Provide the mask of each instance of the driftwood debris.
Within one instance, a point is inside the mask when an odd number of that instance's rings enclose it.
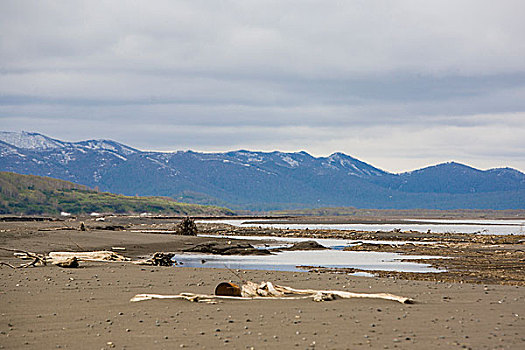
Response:
[[[405,304],[413,303],[412,299],[387,293],[357,293],[344,291],[330,290],[298,289],[291,288],[286,286],[274,285],[270,282],[263,282],[258,285],[255,283],[248,281],[242,287],[242,295],[246,297],[255,296],[281,297],[287,295],[307,295],[312,297],[314,301],[322,301],[333,300],[339,298],[345,299],[356,298],[363,298],[382,299],[396,301]]]
[[[0,262],[0,265],[4,265],[13,268],[24,268],[32,266],[45,265],[49,263],[62,267],[74,268],[79,266],[79,261],[111,262],[129,262],[131,259],[110,251],[77,252],[51,252],[47,255],[30,252],[17,249],[5,248],[0,247],[0,249],[13,252],[18,258],[32,260],[31,262],[17,266],[4,262]]]
[[[74,257],[75,257],[80,261],[87,261],[110,262],[120,262],[131,261],[131,259],[115,253],[111,251],[93,251],[91,252],[49,252],[49,258],[53,261],[60,261]]]
[[[160,266],[172,266],[175,264],[173,260],[172,259],[175,254],[173,253],[156,252],[149,259],[132,262],[135,264],[139,265]]]
[[[13,268],[22,268],[31,266],[44,265],[48,263],[61,267],[68,268],[75,268],[79,266],[79,262],[83,261],[102,262],[129,262],[140,265],[159,266],[165,266],[169,267],[175,265],[173,259],[175,253],[155,252],[150,258],[143,260],[133,261],[129,258],[116,253],[112,251],[96,251],[64,252],[51,252],[47,255],[34,253],[15,249],[5,248],[0,248],[1,249],[14,252],[17,257],[24,259],[33,259],[30,263],[24,264],[20,266],[14,266],[6,262],[0,262],[0,265],[4,265]],[[113,247],[113,249],[118,248],[118,250],[125,250],[125,248]]]
[[[47,257],[45,255],[41,254],[34,253],[22,250],[9,248],[0,247],[2,250],[14,252],[14,254],[20,258],[25,259],[29,259],[33,261],[17,266],[7,263],[1,261],[0,265],[4,265],[13,268],[25,268],[38,265],[46,265],[48,261]]]
[[[47,227],[39,228],[38,231],[63,231],[61,230],[70,231],[80,231],[97,230],[120,231],[125,231],[126,227],[122,225],[105,225],[95,226],[89,227],[82,221],[78,227],[65,226],[53,227]]]
[[[187,235],[196,236],[198,231],[197,226],[194,220],[190,217],[185,217],[177,226],[176,228],[177,234],[183,235]]]
[[[53,227],[43,228],[39,228],[38,231],[59,231],[74,230],[78,230],[75,228],[64,226],[60,226],[62,227]]]
[[[235,295],[212,295],[189,293],[183,293],[176,295],[138,294],[133,297],[130,301],[135,302],[156,299],[182,299],[194,302],[202,302],[213,303],[218,299],[243,300],[282,300],[311,299],[317,302],[328,301],[337,299],[366,298],[390,300],[406,304],[410,304],[414,302],[412,299],[387,293],[357,293],[344,291],[330,290],[298,289],[285,286],[275,285],[270,282],[263,282],[259,284],[248,281],[241,287],[241,296]]]

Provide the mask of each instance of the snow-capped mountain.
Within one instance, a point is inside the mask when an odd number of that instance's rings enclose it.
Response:
[[[172,153],[146,152],[109,140],[92,140],[77,142],[66,142],[35,133],[0,132],[0,170],[58,178],[116,193],[169,196],[183,201],[225,205],[236,208],[265,209],[334,206],[347,206],[385,208],[491,208],[495,209],[512,208],[525,208],[525,174],[510,168],[483,171],[456,163],[445,163],[402,174],[391,174],[343,153],[335,153],[327,157],[315,157],[303,151],[291,153],[277,152],[258,152],[243,150],[221,153],[204,153],[189,151],[180,151]]]
[[[108,140],[90,140],[78,142],[66,142],[54,139],[41,134],[22,131],[23,132],[12,132],[0,131],[0,141],[18,148],[28,150],[41,151],[55,149],[84,149],[108,151],[124,155],[128,155],[137,152],[137,150],[114,141]]]
[[[32,133],[23,131],[21,132],[12,132],[0,131],[0,140],[10,145],[20,148],[25,149],[42,150],[60,148],[65,146],[65,143],[48,137],[37,133]]]

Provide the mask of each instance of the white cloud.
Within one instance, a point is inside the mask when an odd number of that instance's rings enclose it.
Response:
[[[525,133],[525,26],[523,1],[372,1],[146,1],[17,1],[0,2],[0,120],[3,129],[36,131],[64,139],[111,138],[142,148],[170,150],[191,148],[199,150],[259,149],[304,150],[320,155],[343,151],[390,170],[401,170],[452,159],[485,167],[511,165],[525,171],[524,148],[520,135]]]

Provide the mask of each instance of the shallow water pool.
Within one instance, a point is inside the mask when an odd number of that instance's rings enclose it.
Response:
[[[285,251],[270,255],[254,256],[194,254],[190,253],[176,254],[173,259],[179,266],[188,267],[223,268],[250,270],[295,271],[305,271],[298,266],[307,266],[331,268],[353,268],[363,270],[375,270],[409,272],[423,273],[434,272],[444,272],[425,264],[400,260],[411,259],[441,258],[426,256],[411,256],[382,252],[362,252],[335,250],[316,250],[314,251]]]

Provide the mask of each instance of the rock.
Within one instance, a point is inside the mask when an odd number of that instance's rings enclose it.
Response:
[[[213,241],[209,241],[192,246],[183,250],[186,252],[196,252],[213,254],[224,255],[268,255],[272,253],[267,250],[258,249],[249,244],[245,243],[226,243]]]
[[[172,266],[176,263],[172,260],[175,254],[173,253],[159,252],[155,252],[151,258],[137,262],[135,263],[141,265],[160,266],[164,266],[168,267]]]
[[[99,230],[119,231],[123,231],[127,228],[125,226],[119,225],[107,225],[103,226],[98,226],[94,227],[94,229]]]
[[[287,250],[319,250],[330,249],[320,244],[315,241],[301,241],[303,242],[298,242],[293,245],[293,246],[286,249]]]
[[[68,258],[54,262],[55,265],[64,268],[77,268],[79,267],[79,263],[77,258],[73,256],[74,257]]]

